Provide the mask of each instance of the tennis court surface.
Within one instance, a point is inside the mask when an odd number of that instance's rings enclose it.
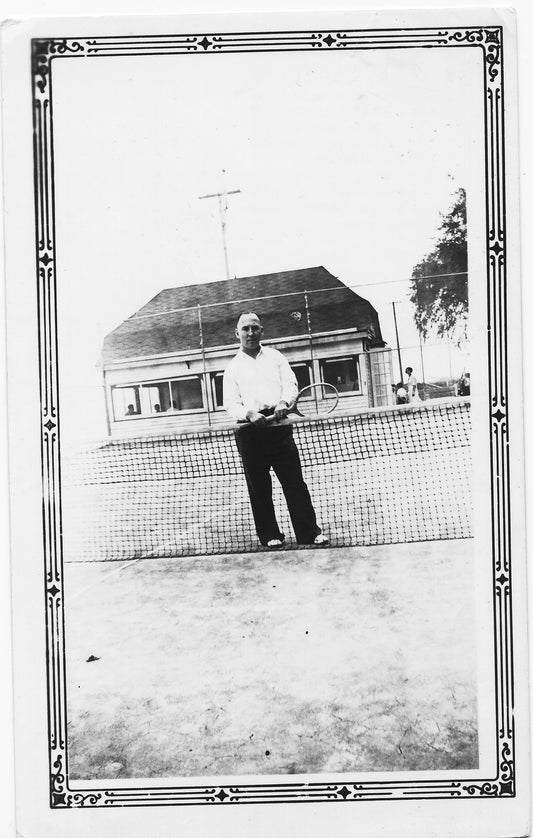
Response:
[[[174,777],[475,768],[478,761],[473,608],[470,434],[469,400],[304,420],[293,427],[306,477],[320,522],[330,539],[330,548],[295,550],[279,485],[273,494],[288,547],[278,552],[261,552],[254,530],[244,476],[231,430],[107,441],[62,457],[62,491],[70,777],[82,779]]]
[[[473,538],[404,544],[144,560],[108,562],[72,562],[65,566],[65,583],[69,769],[72,779],[304,773],[475,768],[478,763],[472,568]]]

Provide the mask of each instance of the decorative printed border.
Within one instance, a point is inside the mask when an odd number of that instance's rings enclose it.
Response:
[[[515,797],[514,753],[513,674],[509,449],[508,425],[507,320],[503,97],[503,30],[501,26],[461,28],[387,29],[340,31],[286,31],[123,37],[36,39],[32,41],[35,207],[42,438],[43,532],[44,536],[50,786],[51,808],[182,805],[416,799]],[[402,48],[480,49],[484,66],[485,150],[487,312],[490,401],[488,420],[491,442],[491,478],[496,731],[497,759],[493,776],[483,780],[390,781],[330,783],[321,782],[248,784],[235,786],[207,786],[82,789],[70,789],[68,775],[61,498],[55,255],[52,62],[63,59],[191,54],[388,49]]]

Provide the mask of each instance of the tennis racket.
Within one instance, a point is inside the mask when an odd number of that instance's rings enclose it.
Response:
[[[339,400],[339,394],[337,390],[333,385],[323,382],[319,382],[306,386],[300,390],[295,400],[288,408],[288,414],[295,414],[301,417],[312,416],[324,416],[330,414],[337,407]],[[269,422],[275,421],[274,417],[271,416],[266,419]]]

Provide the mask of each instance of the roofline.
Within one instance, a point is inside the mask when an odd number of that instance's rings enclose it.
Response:
[[[240,299],[226,300],[213,303],[200,303],[190,306],[171,309],[167,309],[142,315],[136,313],[132,315],[123,322],[124,323],[142,319],[150,319],[155,317],[166,316],[171,314],[217,307],[226,306],[248,302],[256,302],[265,300],[282,298],[304,294],[310,294],[330,292],[338,290],[349,291],[369,305],[376,314],[377,313],[371,303],[337,277],[331,276],[338,281],[340,285],[317,289],[301,289],[296,291],[252,297],[248,297]]]
[[[202,357],[202,348],[188,350],[183,350],[176,352],[159,354],[148,356],[134,356],[103,363],[104,370],[125,364],[130,364],[134,362],[156,360],[161,360],[174,358],[179,359],[194,356]],[[356,328],[313,333],[312,339],[347,334],[359,335],[362,337],[370,337],[370,329],[360,330]],[[262,341],[265,345],[280,344],[296,341],[309,342],[309,334],[269,339]],[[213,346],[204,348],[205,354],[211,354],[218,352],[237,349],[240,345],[236,342],[230,344]]]
[[[230,280],[235,281],[239,281],[249,279],[262,279],[265,277],[279,276],[285,274],[292,274],[318,270],[323,270],[338,280],[336,276],[323,265],[315,265],[304,268],[297,268],[286,270],[269,272],[261,274],[257,274],[229,277],[219,280],[209,280],[205,282],[198,282],[188,286],[169,286],[164,288],[153,297],[152,300],[156,298],[159,294],[179,288],[184,287],[191,287],[212,285],[216,285],[222,282],[226,282]]]

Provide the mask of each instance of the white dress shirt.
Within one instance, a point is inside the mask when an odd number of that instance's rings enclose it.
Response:
[[[223,385],[223,396],[224,406],[230,415],[238,421],[246,420],[246,415],[249,410],[259,411],[275,407],[283,399],[289,406],[295,399],[298,392],[297,380],[286,358],[275,349],[261,346],[259,353],[254,359],[241,349],[231,361],[225,371]]]

